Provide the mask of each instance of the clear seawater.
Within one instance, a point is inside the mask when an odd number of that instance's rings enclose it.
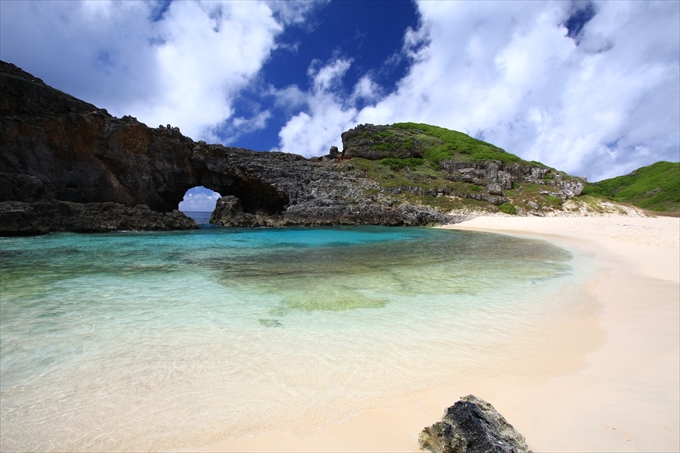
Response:
[[[336,228],[242,229],[209,228],[182,232],[130,232],[84,235],[66,233],[24,238],[0,238],[0,450],[104,451],[197,449],[218,440],[296,426],[318,429],[401,394],[434,387],[469,372],[509,342],[509,338],[540,321],[542,315],[561,309],[556,296],[578,278],[571,253],[545,242],[490,234],[419,228],[340,227]]]

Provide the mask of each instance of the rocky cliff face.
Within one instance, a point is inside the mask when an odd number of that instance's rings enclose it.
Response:
[[[541,215],[581,192],[586,182],[537,163],[527,162],[495,146],[454,131],[422,124],[402,123],[389,126],[360,125],[342,134],[343,150],[332,147],[328,156],[310,159],[278,152],[260,152],[193,141],[171,125],[151,128],[132,117],[115,118],[106,111],[49,87],[37,78],[8,63],[0,62],[0,234],[37,234],[53,231],[109,231],[113,229],[162,229],[195,228],[196,224],[176,209],[188,189],[202,185],[223,195],[211,222],[227,226],[345,225],[360,224],[393,225],[426,225],[450,223],[466,217],[467,208]]]
[[[111,215],[112,202],[121,215],[142,216],[133,222],[118,223],[116,227],[128,229],[163,229],[196,227],[194,223],[175,210],[186,191],[195,186],[204,186],[220,193],[238,198],[243,215],[237,215],[243,220],[215,221],[236,226],[269,225],[387,224],[392,225],[422,225],[446,223],[456,219],[426,206],[399,206],[384,197],[366,196],[366,191],[377,187],[376,183],[348,162],[327,158],[310,160],[296,155],[273,152],[262,153],[236,148],[195,142],[170,125],[150,128],[131,117],[115,118],[103,110],[45,85],[42,81],[8,63],[0,62],[0,197],[0,234],[37,234],[49,231],[109,231],[113,224],[101,221]],[[153,222],[142,221],[152,213],[173,213],[169,216],[156,216]]]
[[[400,130],[396,134],[394,129],[387,126],[368,124],[362,124],[341,134],[343,145],[342,158],[363,158],[371,160],[377,160],[385,158],[422,158],[424,149],[429,144],[420,139],[418,131],[408,130]],[[438,139],[437,143],[444,143]]]
[[[343,147],[342,158],[361,158],[370,160],[395,159],[411,159],[430,158],[444,174],[445,178],[451,181],[458,181],[487,187],[487,193],[493,196],[503,195],[503,190],[513,189],[513,184],[530,184],[545,185],[546,193],[560,198],[564,200],[580,195],[585,185],[585,181],[565,175],[541,164],[525,162],[492,145],[465,136],[465,140],[479,147],[487,146],[488,150],[486,159],[474,159],[474,152],[464,153],[456,153],[456,146],[463,148],[470,145],[466,143],[452,144],[426,130],[419,130],[417,125],[406,124],[410,127],[399,125],[385,126],[368,124],[360,125],[342,134]],[[509,200],[505,198],[476,197],[496,205]],[[514,161],[504,162],[506,156],[514,157]],[[442,154],[441,150],[450,153],[449,158]],[[451,193],[442,192],[447,196]]]

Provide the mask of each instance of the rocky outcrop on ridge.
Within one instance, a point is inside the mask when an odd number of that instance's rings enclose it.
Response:
[[[440,421],[425,429],[420,433],[418,441],[421,449],[426,449],[433,453],[531,453],[523,436],[515,430],[493,406],[480,398],[470,395],[462,398],[452,406],[446,409]]]
[[[425,145],[418,137],[418,133],[414,131],[402,131],[398,134],[391,133],[392,129],[386,126],[367,124],[362,124],[341,134],[343,145],[342,158],[363,158],[371,160],[377,160],[385,158],[422,158]]]
[[[585,181],[578,178],[565,178],[563,174],[543,165],[515,162],[507,163],[491,158],[474,162],[452,158],[439,161],[438,165],[445,174],[446,179],[484,186],[491,197],[484,194],[471,194],[471,198],[495,204],[501,204],[510,200],[502,197],[504,190],[513,189],[513,184],[537,184],[546,186],[544,195],[552,195],[564,200],[580,195],[585,186]],[[428,148],[446,145],[445,141],[416,128],[403,128],[382,125],[362,124],[342,134],[343,147],[342,158],[362,158],[371,160],[423,158]],[[501,148],[488,146],[501,157],[505,153]],[[403,188],[417,195],[428,194]],[[450,191],[439,194],[449,195],[454,193]]]
[[[470,163],[466,162],[446,161],[441,162],[441,168],[447,172],[447,178],[455,181],[459,180],[468,183],[479,184],[487,187],[488,193],[494,195],[502,195],[504,190],[513,189],[513,183],[537,184],[547,186],[543,194],[556,196],[564,200],[580,195],[585,187],[585,182],[578,179],[565,180],[562,174],[554,171],[550,168],[517,163],[507,164],[492,160],[492,161]]]

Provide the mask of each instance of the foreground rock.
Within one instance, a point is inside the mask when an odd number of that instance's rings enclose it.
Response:
[[[442,421],[424,429],[419,436],[419,445],[422,450],[426,449],[434,453],[531,453],[523,436],[519,433],[494,409],[492,405],[477,397],[470,395],[461,399],[445,411],[442,417]]]

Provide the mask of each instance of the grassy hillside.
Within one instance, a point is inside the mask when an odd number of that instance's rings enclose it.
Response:
[[[367,195],[376,197],[387,196],[399,203],[422,204],[445,211],[474,209],[479,211],[515,213],[541,213],[545,211],[560,210],[565,197],[561,197],[560,184],[580,180],[537,162],[526,161],[494,145],[471,137],[463,133],[427,124],[413,123],[397,123],[388,126],[372,125],[360,126],[349,134],[343,134],[343,146],[352,150],[351,162],[369,178],[378,183],[380,188],[368,190]],[[510,187],[506,182],[501,192],[500,185],[492,187],[499,169],[498,162],[505,165],[512,164],[515,171]],[[503,177],[510,178],[509,173],[504,173]],[[409,155],[418,157],[396,157]]]
[[[454,159],[460,161],[475,161],[498,160],[504,163],[523,162],[521,158],[491,144],[471,137],[463,133],[435,126],[419,123],[412,123],[396,123],[391,126],[398,130],[414,132],[416,140],[424,144],[423,155],[426,160],[437,163],[443,160]]]
[[[680,163],[674,163],[662,161],[636,170],[627,175],[613,178],[593,183],[588,183],[584,191],[584,195],[598,195],[617,202],[629,203],[642,208],[660,212],[680,212]]]

